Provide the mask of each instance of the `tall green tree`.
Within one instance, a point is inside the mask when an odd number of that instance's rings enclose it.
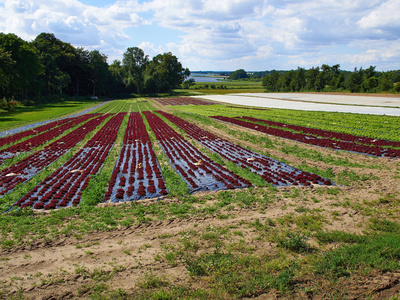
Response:
[[[319,72],[316,77],[314,84],[314,90],[318,92],[322,91],[325,87],[325,76],[324,72]]]
[[[334,90],[342,90],[344,87],[345,80],[345,76],[343,72],[340,72],[338,76],[333,79],[332,86]]]
[[[187,68],[185,68],[183,72],[184,80],[185,80],[189,77],[191,73],[189,69]]]
[[[263,77],[262,84],[265,88],[266,90],[270,92],[274,92],[277,91],[277,82],[280,76],[280,74],[276,71],[274,70],[270,73]]]
[[[375,72],[376,66],[370,66],[370,67],[364,70],[364,78],[369,79],[367,78],[376,77],[376,70]]]
[[[312,68],[307,70],[305,74],[306,80],[306,87],[305,85],[306,90],[313,91],[315,90],[315,85],[317,78],[318,75],[320,71],[319,67],[314,68],[313,66]]]
[[[71,77],[67,70],[71,66],[76,54],[75,49],[71,44],[63,42],[55,37],[55,35],[51,33],[40,33],[32,43],[35,48],[39,50],[39,54],[40,60],[44,66],[44,72],[41,77],[46,87],[46,95],[59,94],[60,96],[63,92],[63,89],[66,88],[71,81]]]
[[[190,78],[190,79],[185,80],[182,85],[183,88],[185,89],[189,89],[190,87],[191,86],[195,84],[195,80],[194,78]]]
[[[141,87],[143,83],[144,71],[149,60],[147,55],[145,55],[144,51],[137,47],[132,47],[127,49],[127,51],[123,54],[123,58],[122,62],[124,71],[124,81],[125,85],[129,90],[136,86],[136,92],[140,95]]]
[[[73,96],[88,95],[92,93],[91,84],[92,86],[91,78],[90,55],[90,51],[87,50],[81,47],[75,48],[75,52],[70,64],[66,71],[69,75],[71,80],[66,90],[69,96]]]
[[[361,85],[363,80],[363,76],[364,70],[361,68],[358,70],[356,67],[353,72],[349,74],[347,78],[346,79],[346,88],[351,92],[360,92],[361,90]]]
[[[379,90],[382,91],[388,91],[394,88],[394,84],[392,80],[389,72],[382,72],[381,77],[380,75],[379,86]]]
[[[377,77],[376,76],[377,74],[375,70],[376,67],[375,66],[371,66],[363,71],[363,80],[361,84],[361,87],[362,91],[367,92],[375,92],[379,84],[379,81]]]
[[[110,84],[109,82],[110,89],[110,93],[113,94],[119,94],[124,93],[126,89],[124,84],[123,77],[124,75],[122,66],[121,61],[115,59],[111,65],[109,65],[110,79]]]
[[[89,52],[89,64],[91,73],[92,93],[93,97],[97,95],[100,96],[107,92],[107,85],[109,77],[109,71],[107,61],[107,55],[101,54],[98,50],[94,50]]]
[[[294,70],[290,70],[289,72],[282,73],[277,82],[278,90],[282,92],[289,92],[291,88],[290,86],[290,82],[291,84],[293,77],[294,79],[295,72]]]
[[[146,90],[149,92],[156,92],[158,93],[169,92],[181,85],[185,77],[185,69],[182,68],[182,64],[179,62],[177,57],[170,52],[162,54],[160,54],[154,57],[146,69]]]
[[[386,72],[388,73],[387,77],[388,76],[393,84],[393,90],[396,92],[400,92],[400,70],[396,70],[394,71],[390,71]]]
[[[15,98],[22,99],[27,97],[29,93],[33,94],[37,92],[39,88],[39,84],[36,77],[41,73],[43,67],[38,58],[38,53],[34,47],[29,43],[23,40],[14,34],[8,34],[0,33],[0,76],[5,80],[0,83],[0,88],[3,94],[1,96],[8,98]]]
[[[10,83],[12,79],[12,72],[13,66],[15,63],[12,58],[10,53],[6,51],[3,47],[0,47],[0,98],[6,97],[6,95],[10,94]]]
[[[298,68],[294,73],[294,74],[290,83],[290,90],[294,92],[297,92],[302,90],[305,86],[306,81],[305,76],[305,69],[303,68],[298,67]]]
[[[249,78],[248,74],[247,73],[244,69],[239,69],[235,71],[230,74],[229,77],[230,80],[235,80]]]

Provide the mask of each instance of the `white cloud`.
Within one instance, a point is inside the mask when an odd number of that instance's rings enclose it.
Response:
[[[383,3],[377,7],[367,15],[361,18],[358,23],[362,29],[377,28],[396,27],[400,26],[400,19],[398,14],[400,13],[400,1],[396,0],[390,0]]]
[[[399,22],[396,11],[400,13],[399,1],[360,0],[354,1],[344,0],[296,1],[217,1],[214,6],[208,4],[213,1],[204,1],[193,10],[191,6],[183,5],[183,1],[177,0],[160,1],[156,0],[152,4],[159,23],[182,31],[186,33],[181,43],[175,43],[175,49],[181,45],[179,52],[185,61],[192,62],[196,56],[200,56],[209,59],[213,56],[214,60],[226,65],[225,69],[231,69],[232,61],[240,60],[248,66],[254,66],[258,69],[268,69],[271,64],[295,68],[299,65],[316,66],[323,63],[334,64],[338,63],[346,67],[355,62],[381,62],[383,57],[390,57],[398,61],[400,56],[392,51],[388,54],[378,45],[384,42],[388,31],[369,30],[366,26],[362,26],[366,16],[374,15],[373,11],[391,11],[392,21],[383,24],[400,33]],[[353,55],[355,48],[345,46],[354,41],[364,40],[375,41],[374,48],[367,48],[359,49],[359,56]],[[382,14],[375,18],[381,20],[385,19]],[[342,53],[333,53],[337,49]],[[264,62],[259,58],[266,57]]]
[[[131,39],[125,32],[126,27],[127,28],[149,23],[140,18],[136,11],[138,4],[132,0],[128,3],[117,2],[104,8],[99,8],[82,4],[78,1],[74,0],[65,1],[61,0],[55,0],[51,1],[43,0],[6,0],[4,7],[0,7],[0,13],[1,27],[2,31],[14,33],[24,39],[29,40],[33,39],[42,32],[50,32],[55,34],[55,36],[65,42],[69,42],[77,46],[82,46],[92,49],[96,48],[101,50],[104,49],[114,53],[119,53],[124,40]]]
[[[353,55],[347,55],[348,60],[352,63],[354,67],[359,67],[363,66],[367,67],[371,65],[376,66],[378,70],[398,70],[400,63],[400,37],[399,39],[390,41],[384,40],[379,40],[373,41],[367,40],[363,41],[361,40],[350,43],[351,47],[364,49]]]
[[[144,1],[132,0],[110,1],[109,5],[102,7],[87,6],[76,0],[0,0],[0,29],[4,32],[12,32],[27,40],[34,39],[40,32],[52,32],[60,39],[78,46],[98,49],[104,52],[112,59],[116,58],[120,59],[128,43],[140,36],[139,45],[150,57],[162,52],[170,51],[176,55],[185,66],[194,69],[214,69],[233,70],[237,67],[249,70],[261,70],[317,66],[323,63],[332,64],[338,63],[350,70],[356,64],[367,63],[393,69],[400,61],[399,45],[400,33],[400,0],[394,0],[231,0],[148,0]],[[161,27],[180,34],[171,35],[171,40],[166,42],[164,37],[160,38],[156,30],[145,36],[138,34],[146,26],[152,24],[151,28]]]
[[[29,12],[29,11],[31,7],[30,3],[28,1],[20,0],[10,0],[5,3],[5,8],[11,11],[16,13],[20,13]]]
[[[161,46],[160,45],[157,49],[155,46],[155,45],[149,42],[143,42],[137,46],[140,48],[144,51],[146,55],[148,55],[150,59],[155,56],[156,56],[165,52],[165,49]]]
[[[400,13],[400,1],[396,0],[390,0],[383,3],[375,8],[368,14],[360,19],[357,23],[361,29],[373,33],[377,36],[384,37],[389,40],[394,40],[400,38],[400,19],[398,16]]]

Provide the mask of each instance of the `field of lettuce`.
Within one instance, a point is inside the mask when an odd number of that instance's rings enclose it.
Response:
[[[256,108],[219,104],[201,99],[183,98],[148,98],[110,101],[87,113],[61,119],[0,138],[0,230],[0,288],[0,297],[57,297],[107,299],[226,299],[252,297],[269,298],[370,298],[398,297],[400,288],[400,220],[399,216],[400,198],[400,121],[398,117]]]

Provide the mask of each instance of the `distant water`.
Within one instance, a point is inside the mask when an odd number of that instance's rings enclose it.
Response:
[[[224,82],[219,80],[223,78],[221,77],[215,77],[199,76],[189,76],[188,80],[189,79],[192,78],[197,82],[217,82],[221,83]]]

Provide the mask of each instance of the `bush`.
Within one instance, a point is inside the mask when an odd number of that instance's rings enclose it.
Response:
[[[4,97],[0,103],[0,108],[4,110],[5,110],[10,113],[11,112],[15,111],[15,107],[20,104],[19,103],[19,102],[12,100],[8,100]]]
[[[309,252],[311,249],[311,247],[307,241],[308,239],[309,238],[301,234],[292,233],[288,233],[288,235],[283,239],[279,240],[278,244],[282,247],[292,251],[300,253],[303,252]]]

